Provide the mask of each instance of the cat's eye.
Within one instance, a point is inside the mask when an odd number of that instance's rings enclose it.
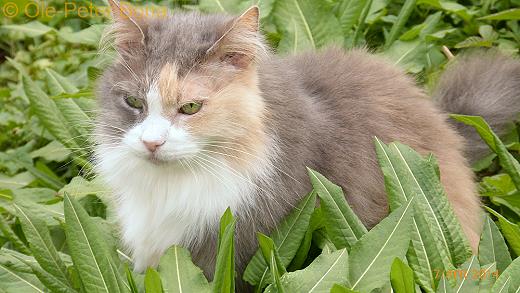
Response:
[[[133,96],[127,96],[126,98],[125,96],[125,101],[129,107],[140,110],[143,109],[144,105],[142,100],[137,98]]]
[[[190,102],[181,106],[181,107],[179,111],[184,114],[188,115],[192,115],[200,111],[201,107],[202,107],[202,103],[198,102]]]

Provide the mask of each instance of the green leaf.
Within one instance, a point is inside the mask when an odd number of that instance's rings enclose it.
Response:
[[[77,32],[71,32],[64,30],[58,32],[58,36],[62,38],[66,41],[75,44],[81,44],[91,46],[97,48],[100,44],[103,32],[107,25],[100,24],[95,24],[89,26],[89,27]]]
[[[234,233],[236,221],[233,216],[229,208],[228,208],[220,220],[220,226],[219,241],[213,286],[213,292],[226,293],[233,293],[235,290],[235,273],[234,250]]]
[[[38,158],[42,158],[48,161],[62,162],[66,160],[69,156],[71,152],[67,149],[60,143],[54,140],[48,144],[38,149],[31,152],[30,154],[33,159]]]
[[[91,133],[90,125],[92,125],[92,120],[76,103],[76,99],[68,98],[61,98],[59,99],[54,99],[54,102],[61,113],[70,126],[70,132],[74,134],[75,139],[79,145],[86,145]],[[78,92],[78,89],[66,78],[51,69],[46,69],[47,79],[47,84],[52,95],[56,96],[64,94],[74,94]]]
[[[512,9],[501,11],[497,13],[489,15],[479,18],[479,20],[516,20],[520,19],[520,8],[516,8]]]
[[[275,284],[277,291],[281,293],[284,293],[285,291],[281,283],[280,276],[279,268],[280,266],[279,262],[281,262],[277,258],[275,252],[275,250],[270,250],[271,256],[269,263],[270,263],[270,270],[271,274],[273,277],[273,284]]]
[[[489,126],[482,117],[463,115],[456,115],[452,114],[451,117],[463,123],[475,128],[481,137],[491,149],[491,150],[497,154],[500,164],[503,168],[510,176],[518,190],[520,190],[520,163],[508,152],[506,147],[497,135],[491,130]]]
[[[450,293],[454,292],[454,289],[446,279],[444,275],[445,274],[442,274],[437,289],[436,293]]]
[[[50,289],[52,292],[65,293],[73,293],[78,291],[71,288],[69,283],[63,283],[62,281],[51,274],[44,270],[38,265],[34,263],[20,259],[22,261],[31,268],[33,272],[46,288]]]
[[[412,219],[411,244],[407,257],[409,264],[414,270],[417,281],[425,291],[432,292],[438,279],[434,275],[434,270],[448,271],[454,269],[450,255],[449,235],[445,235],[447,229],[454,230],[458,229],[461,234],[460,227],[453,226],[457,218],[449,208],[449,204],[440,184],[436,166],[432,157],[428,161],[422,158],[412,150],[401,145],[393,144],[387,145],[375,138],[376,152],[384,175],[386,189],[389,199],[390,210],[394,210],[406,203],[415,196],[416,204],[422,212],[416,213]],[[456,234],[452,242],[457,242],[462,236]],[[464,252],[462,256],[470,256],[469,252]]]
[[[282,30],[282,38],[277,49],[281,52],[295,52],[307,49],[316,49],[328,44],[341,44],[343,41],[343,35],[340,24],[336,17],[330,17],[330,8],[324,1],[304,0],[293,0],[289,1],[275,1],[273,8],[274,23]]]
[[[396,21],[392,27],[388,36],[386,39],[385,46],[387,48],[398,38],[398,34],[401,32],[409,18],[414,9],[416,4],[416,0],[406,0],[403,6],[400,11]]]
[[[353,26],[357,23],[363,9],[367,1],[365,0],[360,1],[350,0],[340,0],[336,5],[335,9],[335,13],[338,19],[342,29],[344,35],[349,35]]]
[[[316,193],[312,192],[307,195],[289,215],[285,217],[272,234],[271,237],[275,244],[281,260],[282,264],[287,267],[296,254],[309,226],[309,222],[316,203]],[[243,275],[243,279],[253,285],[258,285],[262,283],[262,280],[269,280],[268,266],[264,259],[260,250],[258,250],[253,257],[247,266]]]
[[[162,285],[165,292],[209,292],[210,288],[208,282],[204,276],[202,270],[192,263],[190,254],[188,250],[178,246],[173,246],[167,250],[161,259],[158,267],[158,271],[162,280]]]
[[[488,211],[498,218],[500,226],[502,233],[506,239],[509,244],[510,248],[514,251],[516,255],[520,255],[520,227],[506,219],[506,218],[490,208],[486,207]]]
[[[130,292],[133,293],[139,293],[139,291],[132,273],[127,265],[126,267],[125,265],[125,271],[127,279],[127,281],[130,287]],[[172,292],[174,292],[173,290]]]
[[[508,248],[498,228],[488,215],[486,217],[484,226],[479,245],[479,255],[478,253],[479,262],[483,264],[487,264],[496,263],[497,269],[501,272],[503,271],[511,264],[512,260],[508,250]]]
[[[30,261],[36,264],[34,258],[25,255],[8,249],[2,248],[0,251],[0,281],[2,292],[16,293],[23,292],[39,292],[43,293],[43,285],[32,272],[32,271],[25,263]],[[21,261],[21,259],[25,260],[26,262]]]
[[[352,248],[350,253],[349,264],[350,271],[349,275],[349,279],[353,289],[363,292],[368,292],[376,288],[380,288],[388,281],[380,276],[389,276],[392,263],[395,257],[403,258],[408,248],[410,240],[410,234],[412,222],[414,197],[404,205],[393,212],[360,239]]]
[[[11,189],[11,190],[20,188],[24,187],[28,185],[36,179],[30,172],[23,172],[13,176],[8,176],[1,174],[0,175],[0,189]]]
[[[1,214],[0,216],[0,230],[3,234],[3,236],[9,240],[16,249],[22,253],[29,255],[30,251],[27,247],[18,237],[11,228],[5,219]]]
[[[57,251],[52,241],[50,233],[44,220],[40,219],[30,211],[21,206],[15,204],[19,219],[22,225],[25,237],[27,238],[32,254],[38,262],[40,266],[60,283],[70,286],[70,284],[67,273],[66,266],[59,256]]]
[[[479,273],[480,277],[479,288],[479,293],[491,293],[492,291],[492,287],[494,284],[496,280],[495,274],[498,274],[495,263],[494,263],[486,265],[482,266],[482,267]]]
[[[50,27],[45,25],[38,21],[32,21],[25,24],[17,25],[18,24],[7,25],[3,25],[1,28],[12,31],[14,31],[22,33],[25,37],[32,38],[41,36],[46,34],[49,32],[54,31],[54,29]]]
[[[236,0],[199,0],[198,3],[201,10],[209,12],[225,13],[232,14],[239,14],[245,11],[245,9],[251,5],[250,1]]]
[[[473,256],[468,260],[458,269],[454,271],[456,276],[455,276],[457,283],[454,292],[478,292],[479,288],[479,277],[480,267],[477,256]]]
[[[397,293],[415,293],[415,286],[414,275],[412,269],[401,260],[399,258],[395,258],[393,262],[391,267],[390,278],[393,290]]]
[[[284,291],[280,283],[280,276],[286,273],[286,269],[283,264],[282,264],[275,245],[273,240],[267,236],[263,234],[258,232],[257,235],[258,242],[266,263],[269,263],[270,273],[272,277],[273,281],[272,282],[276,287],[279,292]]]
[[[17,293],[20,292],[29,293],[33,292],[44,293],[43,289],[42,291],[43,286],[37,278],[32,274],[20,272],[13,269],[9,267],[4,264],[0,263],[0,284],[3,284],[1,289],[7,292]]]
[[[124,291],[121,278],[118,272],[115,272],[112,265],[112,257],[106,243],[99,228],[77,201],[65,194],[64,202],[65,220],[66,221],[65,230],[69,250],[73,261],[86,292],[106,292],[108,293]]]
[[[324,228],[323,224],[323,220],[321,210],[322,209],[318,207],[314,209],[309,222],[309,226],[306,232],[304,237],[301,242],[300,246],[293,259],[288,267],[288,271],[294,271],[302,268],[304,265],[308,255],[312,242],[313,235],[316,230]]]
[[[162,293],[163,291],[160,275],[152,268],[148,268],[145,275],[145,282],[144,280],[145,286],[145,292],[148,293]]]
[[[475,36],[471,36],[460,42],[455,45],[455,48],[461,48],[480,47],[492,47],[493,43],[493,41],[481,37]]]
[[[339,284],[333,284],[335,285],[331,288],[330,293],[359,293],[359,291],[355,291],[345,287]]]
[[[341,188],[331,182],[322,175],[315,171],[308,168],[308,172],[311,183],[320,198],[320,204],[323,214],[323,220],[328,234],[337,249],[346,247],[349,250],[367,231],[359,219],[354,213],[348,204]]]
[[[329,253],[323,253],[319,256],[305,269],[284,274],[281,279],[281,284],[286,292],[328,292],[334,284],[339,284],[349,286],[346,276],[348,276],[349,266],[348,259],[348,253],[346,249],[342,249]],[[275,285],[271,285],[266,288],[265,292],[277,292]]]
[[[54,96],[59,95],[65,93],[71,94],[77,92],[78,90],[68,79],[62,76],[53,70],[46,68],[45,71],[47,78],[47,85],[49,89],[50,94]]]
[[[269,237],[259,232],[257,232],[257,237],[260,249],[267,264],[268,262],[271,268],[272,264],[271,263],[272,252],[274,252],[274,255],[276,259],[276,264],[278,272],[282,274],[286,273],[286,269],[284,265],[282,264],[275,245],[273,240]]]
[[[70,149],[77,150],[79,146],[72,140],[72,136],[71,134],[66,126],[67,125],[65,119],[61,114],[55,103],[27,76],[22,75],[22,79],[24,90],[30,101],[31,105],[43,126],[59,141],[64,145]]]

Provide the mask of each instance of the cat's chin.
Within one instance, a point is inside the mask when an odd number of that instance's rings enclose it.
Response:
[[[149,164],[151,164],[155,166],[170,166],[168,167],[177,166],[182,167],[181,159],[183,159],[183,157],[173,156],[168,156],[152,154],[146,154],[139,156],[139,158]]]

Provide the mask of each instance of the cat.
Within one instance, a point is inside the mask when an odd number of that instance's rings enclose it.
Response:
[[[424,155],[434,153],[439,163],[442,183],[473,249],[477,249],[481,226],[481,208],[468,159],[475,160],[485,150],[474,133],[463,139],[470,130],[448,120],[447,112],[480,115],[491,119],[492,127],[501,130],[520,108],[520,61],[493,53],[481,53],[477,56],[461,57],[443,76],[433,102],[413,80],[393,64],[362,49],[346,50],[334,47],[288,56],[279,56],[271,53],[259,31],[259,10],[254,6],[238,17],[225,15],[205,15],[194,12],[177,12],[165,17],[148,17],[136,14],[128,15],[116,0],[110,0],[114,20],[113,35],[118,58],[103,74],[98,83],[99,114],[97,118],[95,156],[97,171],[111,188],[123,243],[131,254],[136,272],[155,266],[167,248],[176,243],[190,249],[195,263],[211,278],[214,270],[219,218],[229,206],[237,218],[235,258],[238,277],[257,248],[256,232],[270,233],[280,220],[291,211],[311,188],[305,167],[313,168],[342,187],[352,208],[367,227],[371,228],[389,213],[383,177],[375,155],[373,140],[375,136],[387,143],[397,141],[408,145]]]

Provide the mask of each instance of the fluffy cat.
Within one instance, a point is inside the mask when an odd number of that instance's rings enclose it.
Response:
[[[114,36],[119,57],[104,73],[98,85],[99,114],[96,132],[96,157],[98,171],[112,189],[123,242],[131,253],[137,271],[156,265],[163,252],[174,243],[190,248],[195,263],[211,278],[213,273],[219,217],[229,206],[237,217],[236,246],[236,268],[240,274],[257,247],[255,232],[269,233],[310,189],[305,166],[315,169],[343,188],[350,205],[367,227],[374,227],[388,212],[383,177],[377,162],[373,144],[374,135],[386,142],[399,141],[409,145],[423,154],[434,153],[439,163],[442,182],[474,250],[479,239],[481,209],[471,171],[464,155],[464,138],[452,127],[443,111],[480,115],[493,119],[499,108],[503,116],[493,126],[500,128],[520,109],[520,65],[518,61],[492,54],[462,60],[446,74],[435,97],[440,102],[436,106],[412,80],[392,64],[361,49],[346,51],[336,48],[284,57],[270,54],[258,29],[258,9],[253,7],[239,17],[191,13],[176,13],[167,17],[147,17],[125,14],[116,1],[110,0],[114,17]]]

